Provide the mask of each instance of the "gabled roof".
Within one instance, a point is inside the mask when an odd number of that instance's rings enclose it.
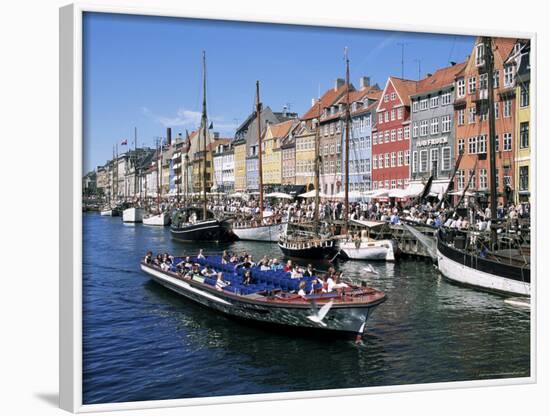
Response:
[[[395,89],[402,102],[406,106],[410,106],[410,96],[416,94],[418,82],[416,81],[398,78],[396,77],[390,76],[387,83],[391,82]],[[387,84],[385,89],[387,88]]]
[[[309,120],[320,116],[318,109],[319,106],[320,108],[321,115],[324,109],[334,104],[347,90],[347,88],[345,84],[336,89],[332,88],[326,91],[320,99],[320,106],[316,103],[312,105],[310,109],[300,118],[303,120]],[[353,90],[353,86],[350,84],[350,91]]]
[[[277,138],[285,137],[289,132],[295,122],[295,120],[289,120],[281,123],[273,124],[272,124],[268,127],[271,129],[272,137]]]
[[[462,62],[460,63],[436,70],[431,76],[428,76],[421,80],[417,84],[416,93],[412,95],[424,93],[435,90],[454,83],[456,75],[461,72],[464,67],[466,66],[466,62]]]
[[[376,99],[378,98],[370,98],[373,97],[379,97],[383,93],[379,88],[375,86],[370,86],[372,87],[367,87],[360,90],[350,91],[349,96],[349,103],[351,103],[361,101],[365,98]],[[343,94],[343,95],[337,102],[339,105],[340,103],[345,104],[346,102],[347,94]]]

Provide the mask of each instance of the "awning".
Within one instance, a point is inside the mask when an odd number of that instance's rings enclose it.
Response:
[[[312,198],[316,196],[316,190],[313,190],[299,195],[297,196],[304,198]],[[324,192],[319,192],[319,197],[322,198],[329,198],[330,196],[323,193]]]
[[[349,192],[348,193],[348,199],[352,201],[362,200],[365,199],[369,199],[369,196],[368,196],[364,193],[357,191],[351,191]],[[334,198],[341,199],[345,198],[345,193],[346,192],[342,191],[333,196]]]
[[[372,228],[380,226],[386,224],[386,222],[380,221],[373,221],[355,220],[351,220],[351,222],[368,228]]]
[[[293,196],[290,195],[285,193],[279,192],[271,192],[273,193],[266,194],[265,197],[277,198],[282,199],[293,199]]]

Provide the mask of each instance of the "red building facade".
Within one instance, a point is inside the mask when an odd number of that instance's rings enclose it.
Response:
[[[389,77],[379,102],[376,112],[376,126],[373,130],[372,139],[372,189],[386,189],[405,188],[408,184],[410,176],[409,168],[410,162],[410,139],[411,135],[410,116],[410,96],[416,92],[417,82],[393,77]]]

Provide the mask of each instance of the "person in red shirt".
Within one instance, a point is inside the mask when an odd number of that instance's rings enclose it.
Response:
[[[286,272],[291,272],[292,270],[292,261],[290,260],[289,259],[283,268],[283,271]]]

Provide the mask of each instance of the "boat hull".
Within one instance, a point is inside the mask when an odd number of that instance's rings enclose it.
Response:
[[[165,213],[160,213],[162,214],[148,216],[143,218],[143,225],[160,226],[165,226],[169,225],[170,221],[170,217],[169,214]]]
[[[393,243],[391,240],[375,240],[373,241],[362,241],[360,245],[356,246],[355,242],[351,241],[341,242],[339,246],[340,254],[345,258],[355,260],[366,260],[371,261],[375,260],[384,261],[395,261],[395,255]]]
[[[100,213],[101,216],[119,216],[120,214],[121,213],[117,210],[115,209],[108,209],[106,210],[101,210]]]
[[[156,282],[186,298],[218,312],[253,323],[270,324],[294,329],[321,330],[326,334],[335,335],[347,335],[354,337],[363,333],[367,321],[375,308],[385,300],[385,298],[367,305],[347,306],[333,306],[324,319],[325,326],[309,319],[313,312],[312,305],[308,304],[298,305],[275,305],[252,300],[244,300],[242,296],[238,296],[211,288],[193,281],[183,280],[148,265],[142,263],[140,268]]]
[[[180,227],[171,226],[171,235],[173,239],[182,242],[193,242],[197,241],[210,242],[227,242],[235,240],[235,236],[231,230],[230,224],[226,221],[220,221],[216,219],[209,219],[211,220],[202,221],[192,224],[184,225]]]
[[[234,227],[232,229],[233,233],[241,240],[256,241],[275,242],[279,241],[279,237],[286,232],[287,227],[287,223],[279,223],[281,224],[276,224],[254,227],[242,227],[244,228]]]
[[[133,208],[128,208],[123,211],[123,222],[134,223],[139,223],[143,221],[144,212],[143,208],[139,208],[131,207]]]
[[[294,244],[284,244],[280,242],[278,244],[280,249],[286,257],[302,258],[311,259],[325,259],[335,257],[337,250],[333,242],[331,242],[326,245],[323,244],[315,246],[309,246],[305,247],[300,244],[292,245]]]
[[[443,276],[452,281],[485,290],[505,294],[510,294],[524,296],[530,296],[530,271],[497,263],[467,254],[446,245],[438,239],[437,252],[438,267]]]

